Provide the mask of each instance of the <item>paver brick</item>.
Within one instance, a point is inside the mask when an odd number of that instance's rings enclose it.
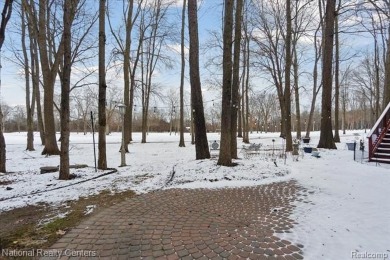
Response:
[[[236,259],[240,257],[254,259],[303,259],[303,245],[294,244],[287,240],[282,240],[275,235],[276,232],[291,232],[293,227],[296,223],[290,216],[295,206],[291,204],[302,199],[308,202],[308,190],[301,187],[294,181],[287,181],[252,187],[229,188],[212,190],[202,189],[173,189],[154,192],[145,194],[131,198],[94,215],[66,234],[51,248],[56,249],[67,249],[92,250],[97,251],[102,258],[133,258],[168,259],[172,260],[188,258],[197,259]]]

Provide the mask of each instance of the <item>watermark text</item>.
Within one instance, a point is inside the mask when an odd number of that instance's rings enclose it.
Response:
[[[377,252],[370,252],[364,251],[366,252],[351,251],[351,258],[354,259],[389,259],[389,253]]]
[[[98,255],[97,251],[85,250],[65,249],[61,250],[57,249],[40,249],[26,250],[6,249],[2,249],[1,252],[1,256],[4,257],[17,257],[15,258],[24,257],[54,257],[59,258],[64,256],[69,257],[98,257]]]

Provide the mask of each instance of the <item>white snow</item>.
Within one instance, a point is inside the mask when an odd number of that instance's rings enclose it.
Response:
[[[240,138],[238,142],[240,159],[235,161],[239,165],[235,167],[225,167],[217,166],[217,151],[212,151],[213,158],[209,160],[195,160],[195,148],[190,142],[190,135],[185,135],[186,147],[178,148],[179,135],[164,133],[150,133],[145,144],[140,143],[141,137],[138,132],[133,135],[134,141],[129,145],[130,153],[126,154],[127,167],[120,167],[120,133],[113,133],[107,137],[107,155],[108,167],[117,168],[117,172],[94,179],[88,180],[108,171],[95,171],[92,140],[92,134],[71,133],[70,164],[88,164],[88,168],[70,170],[78,177],[69,181],[58,181],[58,172],[44,174],[40,174],[40,166],[59,166],[59,156],[41,156],[42,147],[39,143],[39,134],[35,133],[35,152],[26,151],[26,133],[5,133],[7,147],[7,174],[0,176],[0,183],[11,182],[5,185],[0,185],[0,211],[44,202],[59,205],[68,200],[73,200],[104,190],[118,191],[131,190],[141,193],[170,188],[219,188],[237,186],[259,185],[272,182],[294,179],[302,186],[309,190],[308,203],[298,202],[292,217],[298,222],[291,233],[281,235],[286,239],[304,245],[304,256],[308,259],[349,259],[372,254],[382,254],[382,259],[390,256],[390,205],[388,198],[390,183],[390,165],[371,163],[364,161],[353,161],[353,151],[347,150],[346,143],[361,138],[366,141],[364,131],[358,130],[341,134],[342,139],[337,150],[319,149],[320,159],[306,154],[295,162],[289,154],[286,160],[272,155],[272,148],[283,147],[283,141],[277,133],[251,133],[250,138],[251,143],[259,143],[270,149],[269,156],[257,155],[245,159]],[[311,135],[311,146],[317,146],[319,133],[314,131]],[[208,134],[209,141],[220,140],[219,133]],[[86,213],[95,209],[92,205],[86,209]],[[274,150],[275,156],[280,153]]]

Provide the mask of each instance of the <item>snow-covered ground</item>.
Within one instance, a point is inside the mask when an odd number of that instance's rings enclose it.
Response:
[[[383,259],[390,256],[390,205],[388,198],[390,183],[390,165],[381,165],[353,160],[353,152],[347,149],[346,144],[359,138],[365,140],[364,131],[356,130],[343,135],[337,150],[320,150],[320,159],[305,153],[295,162],[290,154],[286,160],[277,156],[280,152],[275,149],[283,146],[283,141],[277,133],[251,133],[250,138],[251,143],[260,143],[270,149],[267,156],[257,155],[247,158],[243,152],[241,140],[238,141],[240,159],[235,161],[239,165],[235,167],[217,167],[216,151],[212,151],[213,158],[209,160],[195,160],[195,148],[190,143],[190,135],[185,135],[186,147],[178,148],[179,135],[164,133],[149,133],[146,144],[140,144],[141,135],[136,132],[133,137],[134,141],[129,147],[130,153],[126,154],[127,167],[120,167],[120,132],[107,136],[107,155],[108,167],[115,168],[119,171],[97,178],[93,178],[111,171],[94,171],[94,153],[91,134],[71,134],[70,164],[86,164],[90,167],[70,170],[78,177],[69,181],[58,181],[58,172],[44,174],[40,174],[40,166],[59,166],[59,156],[41,156],[42,147],[38,143],[38,132],[35,136],[36,143],[34,152],[25,151],[26,133],[11,133],[5,134],[7,146],[7,174],[0,176],[0,212],[14,208],[44,202],[58,205],[66,201],[97,193],[102,190],[122,191],[130,189],[140,193],[169,188],[215,188],[256,185],[278,181],[294,179],[311,191],[308,199],[313,203],[298,203],[293,216],[299,224],[295,226],[292,233],[284,234],[288,240],[303,244],[305,257],[309,259],[334,259],[371,258],[375,254]],[[317,131],[311,134],[311,145],[316,146],[319,136]],[[219,133],[208,134],[209,141],[220,140]]]

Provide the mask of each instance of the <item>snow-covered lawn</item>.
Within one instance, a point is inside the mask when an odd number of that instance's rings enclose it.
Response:
[[[109,189],[113,191],[133,190],[140,193],[169,188],[221,188],[231,186],[259,185],[272,182],[294,179],[311,191],[308,199],[311,203],[299,202],[293,216],[299,224],[294,227],[293,232],[285,235],[289,240],[305,245],[304,252],[306,259],[350,259],[369,254],[379,253],[384,254],[383,258],[390,255],[390,205],[388,198],[390,183],[390,165],[353,161],[353,152],[346,149],[346,142],[355,141],[357,132],[365,140],[364,131],[356,130],[341,136],[342,140],[337,150],[320,150],[320,159],[306,154],[295,162],[290,154],[286,160],[276,157],[275,166],[271,149],[283,146],[283,141],[277,133],[254,133],[250,135],[251,143],[259,143],[270,149],[268,156],[256,155],[245,159],[240,138],[238,143],[240,159],[235,161],[239,165],[235,167],[217,167],[216,151],[212,151],[213,160],[195,160],[195,148],[190,143],[190,136],[185,134],[186,147],[178,148],[178,135],[163,133],[150,133],[147,138],[148,143],[141,145],[139,132],[133,135],[134,142],[129,146],[130,153],[126,154],[127,167],[120,167],[120,132],[107,136],[107,156],[108,166],[118,171],[95,179],[95,177],[110,171],[95,171],[92,138],[92,134],[71,134],[70,164],[86,164],[90,167],[71,170],[78,177],[69,181],[58,181],[58,172],[44,174],[40,174],[40,166],[59,166],[59,156],[46,157],[41,155],[42,148],[38,143],[38,132],[35,136],[36,151],[32,152],[25,151],[26,133],[5,133],[7,148],[7,174],[0,176],[0,212],[14,208],[44,202],[58,205],[68,200],[73,200]],[[311,145],[317,146],[319,133],[314,131],[311,135]],[[219,140],[219,133],[208,134],[209,141]]]

